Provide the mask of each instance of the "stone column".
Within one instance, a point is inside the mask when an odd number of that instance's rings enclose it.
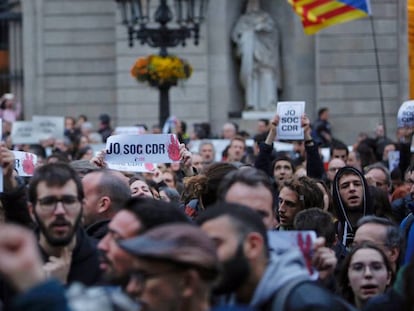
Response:
[[[43,31],[43,10],[44,0],[22,0],[23,30],[23,41],[24,85],[24,97],[25,101],[24,106],[24,114],[26,119],[31,119],[31,116],[44,109],[44,82],[43,51],[43,44],[44,40]]]
[[[207,18],[208,66],[208,90],[210,106],[210,115],[207,119],[211,120],[212,129],[213,133],[218,133],[221,127],[229,119],[229,113],[241,111],[243,102],[242,95],[242,91],[237,76],[237,63],[231,41],[231,31],[235,22],[242,12],[243,1],[227,0],[212,0],[209,4],[209,10]]]

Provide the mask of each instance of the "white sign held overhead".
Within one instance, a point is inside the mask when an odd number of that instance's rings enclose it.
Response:
[[[36,166],[37,162],[37,156],[34,154],[26,152],[18,151],[13,151],[13,153],[15,157],[15,168],[17,171],[19,176],[32,176]]]
[[[111,136],[107,139],[105,161],[110,165],[119,165],[135,167],[136,168],[138,164],[153,163],[170,163],[180,161],[180,143],[174,134],[147,134],[145,135],[115,135]]]
[[[39,141],[39,137],[36,132],[32,121],[13,121],[12,126],[11,137],[13,144],[37,144]]]
[[[410,101],[406,101],[400,106],[397,117],[397,125],[399,128],[406,127],[413,127],[414,125],[414,100],[408,100]]]
[[[291,102],[278,102],[277,107],[277,113],[280,119],[279,124],[277,130],[277,136],[279,140],[304,140],[304,132],[301,126],[301,118],[305,111],[305,102]]]
[[[34,125],[35,130],[40,140],[52,138],[63,139],[64,135],[64,117],[44,116],[33,116],[32,121]]]

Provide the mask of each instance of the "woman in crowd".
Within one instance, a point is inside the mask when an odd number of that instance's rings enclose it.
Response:
[[[378,247],[371,243],[366,242],[352,249],[345,259],[339,275],[338,286],[340,293],[346,300],[355,305],[358,309],[362,309],[369,299],[383,293],[393,281],[394,277],[390,264],[384,252]]]
[[[149,186],[149,184],[142,178],[138,176],[135,176],[130,178],[129,183],[131,192],[131,196],[135,197],[136,196],[140,196],[152,198],[159,198],[159,195],[157,191]],[[154,192],[156,192],[155,194],[154,196]]]

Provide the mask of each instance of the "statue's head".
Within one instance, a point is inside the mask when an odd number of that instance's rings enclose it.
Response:
[[[260,9],[260,0],[247,0],[246,9],[246,13],[251,12],[259,11]]]

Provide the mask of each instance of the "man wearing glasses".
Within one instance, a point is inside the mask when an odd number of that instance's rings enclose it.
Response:
[[[9,208],[26,210],[27,206],[36,224],[36,230],[39,249],[44,263],[42,268],[46,276],[57,278],[64,284],[69,284],[75,282],[80,282],[87,286],[95,284],[100,280],[101,274],[99,263],[98,252],[96,246],[81,227],[81,222],[83,207],[84,194],[81,181],[76,172],[68,164],[60,163],[50,163],[38,168],[31,179],[28,191],[28,206],[20,204],[10,204]],[[0,298],[7,307],[15,293],[6,283],[0,282]]]
[[[29,209],[38,226],[38,240],[43,259],[47,263],[43,266],[46,273],[58,278],[65,284],[77,281],[90,285],[97,283],[100,277],[98,254],[96,247],[81,227],[81,222],[83,207],[84,194],[81,181],[76,173],[69,165],[61,163],[52,163],[41,167],[36,170],[29,184]]]

